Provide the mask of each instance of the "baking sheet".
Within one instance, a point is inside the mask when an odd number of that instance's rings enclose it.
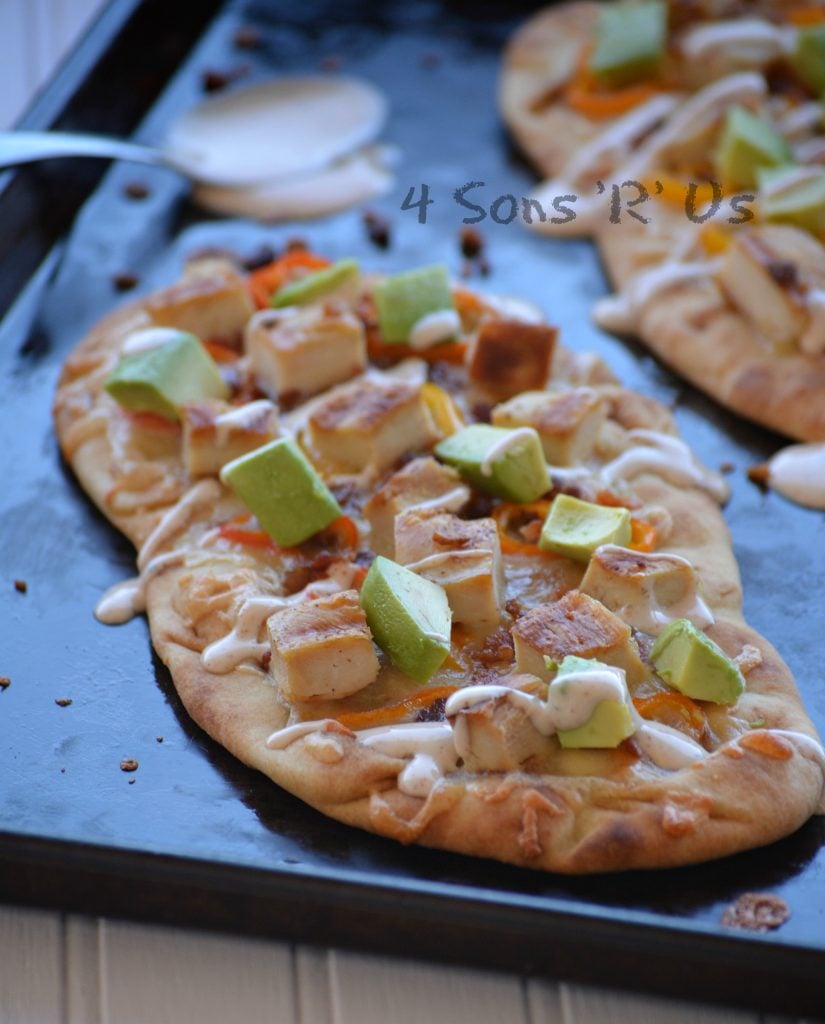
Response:
[[[678,871],[569,879],[393,844],[325,820],[228,756],[189,721],[150,646],[144,619],[114,629],[95,622],[91,610],[106,587],[133,573],[133,551],[89,504],[59,456],[49,419],[51,397],[61,362],[86,328],[121,299],[112,281],[121,272],[138,275],[137,293],[175,279],[186,256],[204,247],[230,248],[243,256],[298,235],[332,258],[354,255],[366,266],[389,272],[440,260],[459,274],[462,218],[473,215],[452,194],[469,182],[484,182],[465,195],[488,210],[498,196],[523,196],[534,178],[508,143],[493,106],[500,45],[517,20],[513,6],[387,5],[370,14],[356,6],[235,4],[224,8],[162,93],[121,60],[122,32],[105,45],[113,80],[103,101],[91,65],[83,88],[51,106],[75,126],[129,130],[141,98],[148,113],[136,137],[157,140],[171,118],[201,94],[204,71],[246,69],[247,80],[287,70],[364,75],[388,93],[392,112],[385,138],[401,151],[396,186],[372,207],[390,220],[391,244],[385,252],[369,242],[359,210],[313,223],[267,227],[207,217],[189,203],[185,185],[170,172],[120,165],[107,172],[66,235],[67,216],[102,171],[65,163],[23,170],[0,196],[0,227],[16,225],[30,268],[6,234],[0,246],[0,278],[7,293],[25,270],[28,283],[0,327],[0,481],[0,673],[12,682],[0,695],[0,897],[7,901],[183,923],[476,964],[789,1012],[822,1013],[819,978],[825,950],[825,826],[819,817],[784,842],[717,863]],[[606,288],[591,244],[536,239],[517,223],[495,223],[490,213],[480,224],[492,271],[468,278],[470,286],[527,297],[542,306],[569,345],[602,353],[626,384],[673,403],[684,435],[711,467],[731,463],[733,494],[727,513],[745,585],[747,617],[785,654],[820,730],[825,731],[820,585],[825,581],[825,517],[760,492],[745,478],[746,467],[773,452],[780,439],[724,413],[671,376],[635,346],[608,337],[591,326],[587,310]],[[787,899],[790,921],[769,937],[730,932],[718,924],[724,907],[744,891],[770,891]],[[251,24],[262,32],[259,48],[241,51],[232,42],[238,26]],[[161,4],[150,4],[138,14],[143,34],[164,25]],[[410,187],[418,198],[428,185],[427,223],[402,206]],[[125,187],[138,180],[150,188],[146,199],[129,198]],[[201,30],[178,26],[181,51]],[[135,774],[119,770],[124,756],[140,761]]]

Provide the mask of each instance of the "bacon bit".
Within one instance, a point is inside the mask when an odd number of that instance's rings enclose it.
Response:
[[[26,594],[28,590],[28,585],[26,581],[22,579],[14,579],[14,587],[17,592],[24,594]]]
[[[740,746],[760,754],[770,759],[782,761],[788,760],[793,757],[794,751],[793,745],[782,737],[763,729],[758,729],[744,734],[737,739]]]
[[[375,211],[371,210],[367,210],[362,213],[362,218],[366,231],[368,239],[378,248],[384,250],[388,249],[391,240],[390,227],[390,222],[387,218]]]
[[[148,186],[141,182],[134,181],[127,184],[123,190],[124,194],[129,198],[136,200],[142,200],[148,197],[152,193]]]
[[[655,550],[657,540],[657,536],[655,527],[646,521],[632,517],[631,520],[631,542],[629,546],[631,550],[648,553]]]
[[[522,532],[528,526],[537,521],[540,529],[549,511],[551,502],[545,499],[541,499],[535,502],[522,504],[510,502],[502,502],[493,510],[492,514],[497,523],[502,552],[508,554],[534,555],[555,558],[561,557],[554,552],[544,551],[537,544],[526,540]],[[514,536],[517,532],[521,536]]]
[[[301,271],[314,271],[330,266],[330,260],[307,251],[303,246],[291,248],[281,257],[253,272],[247,281],[252,299],[258,309],[270,308],[272,297],[284,286],[297,278]]]
[[[231,363],[237,361],[240,356],[239,352],[220,342],[209,340],[202,341],[203,346],[216,363],[222,364]]]
[[[477,661],[486,666],[512,663],[514,659],[514,644],[512,636],[507,629],[500,627],[487,637],[483,647],[476,656]]]
[[[634,707],[644,719],[658,721],[687,731],[699,743],[707,728],[707,719],[705,713],[697,703],[685,695],[670,691],[660,691],[648,697],[633,698]]]
[[[364,711],[345,712],[333,718],[339,724],[354,731],[403,721],[414,713],[428,707],[436,701],[448,698],[459,687],[448,685],[440,685],[421,690],[393,704],[380,708]]]
[[[133,758],[123,758],[120,762],[120,769],[125,772],[135,772],[139,766],[139,762]]]
[[[726,908],[721,918],[721,924],[730,927],[762,932],[778,928],[790,918],[791,912],[785,900],[775,894],[747,892],[743,894],[733,903]]]
[[[763,657],[761,650],[753,644],[745,644],[739,654],[733,659],[734,663],[738,666],[743,675],[747,675],[751,671],[762,663]]]

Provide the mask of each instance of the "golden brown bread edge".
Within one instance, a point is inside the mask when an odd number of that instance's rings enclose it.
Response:
[[[646,305],[634,334],[672,370],[723,406],[753,422],[800,441],[825,441],[825,358],[796,352],[777,353],[762,342],[747,320],[731,303],[709,300],[707,286],[695,279],[682,281],[660,292]],[[628,224],[607,226],[596,235],[601,258],[610,283],[618,290],[638,271],[664,261],[686,224],[681,211],[658,212],[655,225]],[[825,283],[825,248],[802,229],[781,225],[763,225],[738,229],[765,237],[783,258],[795,263],[802,273],[812,275],[821,288]]]
[[[528,773],[450,773],[426,800],[400,793],[395,779],[406,762],[369,750],[344,729],[312,734],[279,751],[266,749],[267,735],[287,724],[288,712],[270,681],[244,671],[216,677],[202,667],[198,650],[203,643],[176,611],[174,595],[184,569],[173,569],[149,583],[148,612],[154,645],[171,672],[178,693],[193,719],[230,752],[321,812],[344,823],[406,843],[415,843],[538,869],[574,874],[691,864],[767,844],[796,830],[817,810],[823,787],[823,767],[796,744],[786,761],[743,747],[733,757],[719,749],[706,759],[676,773],[629,764],[611,753],[598,759],[605,771],[581,777]],[[751,722],[817,735],[804,710],[790,672],[772,646],[743,622],[738,574],[724,521],[716,504],[702,492],[674,488],[657,477],[644,476],[635,485],[644,500],[666,507],[673,519],[673,533],[665,548],[690,558],[702,578],[704,594],[718,621],[707,632],[733,657],[748,643],[761,651],[763,662],[748,673],[746,691],[735,710],[744,733]]]

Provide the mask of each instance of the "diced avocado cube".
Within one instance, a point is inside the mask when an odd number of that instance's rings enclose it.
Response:
[[[442,440],[435,448],[436,455],[444,462],[456,468],[463,477],[479,489],[492,495],[518,502],[531,502],[549,490],[551,483],[538,433],[532,428],[507,429],[483,424],[472,424]]]
[[[626,700],[606,699],[598,702],[589,718],[576,728],[557,729],[557,736],[562,748],[614,748],[635,732],[635,725]],[[578,685],[575,680],[576,674],[596,670],[608,671],[619,676],[616,669],[594,659],[585,659],[574,656],[566,656],[559,667],[557,674],[550,687],[551,700],[560,703],[570,700],[572,688]]]
[[[632,533],[630,512],[624,508],[598,505],[564,494],[559,494],[554,500],[542,529],[539,541],[540,549],[551,551],[579,561],[588,562],[595,549],[604,544],[626,546],[630,543]]]
[[[778,166],[792,161],[792,154],[789,144],[765,121],[741,106],[733,106],[728,111],[714,156],[717,173],[729,187],[753,187],[757,182],[757,173],[759,168]]]
[[[799,29],[796,46],[792,59],[792,63],[797,73],[805,85],[818,95],[825,93],[825,22]]]
[[[358,262],[353,259],[344,259],[299,279],[279,289],[271,299],[271,307],[282,308],[314,302],[328,295],[357,277],[359,270]]]
[[[155,413],[171,420],[179,420],[179,408],[187,403],[208,398],[226,399],[229,395],[229,389],[216,364],[196,336],[184,332],[170,331],[168,340],[161,344],[123,356],[105,383],[105,390],[123,407],[135,411]]]
[[[818,236],[825,232],[825,169],[806,168],[801,170],[797,168],[769,168],[758,170],[758,181],[760,192],[767,186],[771,186],[760,198],[761,213],[769,221],[793,224]],[[782,179],[787,179],[787,186],[782,184]]]
[[[448,656],[450,649],[451,613],[445,592],[440,586],[383,556],[378,556],[371,565],[362,587],[360,600],[375,640],[400,670],[419,683],[427,682]]]
[[[414,326],[424,317],[431,313],[455,309],[447,269],[442,265],[434,265],[413,270],[386,278],[376,285],[374,299],[382,340],[389,343],[406,343]]]
[[[678,619],[670,624],[658,637],[651,651],[651,660],[657,672],[668,684],[691,698],[709,701],[719,704],[734,704],[746,686],[740,668],[714,642],[687,619]]]
[[[221,481],[231,488],[257,518],[262,528],[279,546],[290,547],[299,544],[323,529],[342,514],[337,501],[299,447],[292,438],[280,438],[224,465],[220,473]]]
[[[667,4],[658,0],[645,0],[645,2],[625,2],[606,4],[601,7],[596,29],[596,43],[588,64],[589,71],[605,85],[612,88],[622,87],[656,75],[665,53],[667,34]]]

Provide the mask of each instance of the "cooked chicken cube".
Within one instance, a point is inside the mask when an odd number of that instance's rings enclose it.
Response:
[[[214,260],[195,261],[187,267],[182,280],[147,299],[145,307],[155,325],[174,327],[194,334],[203,340],[216,341],[235,346],[239,343],[244,327],[252,314],[253,308],[245,282],[228,261]]]
[[[271,616],[267,622],[272,654],[269,670],[285,698],[290,701],[305,701],[339,699],[359,691],[375,680],[379,670],[379,664],[364,611],[361,607],[356,590],[348,590],[289,606]]]
[[[371,498],[363,510],[372,528],[371,546],[376,553],[391,558],[395,558],[395,518],[403,511],[414,508],[458,512],[470,500],[470,491],[455,470],[438,462],[430,456],[424,456],[413,460],[396,473]]]
[[[605,402],[593,388],[582,387],[558,392],[534,391],[525,392],[495,407],[492,412],[492,421],[495,426],[510,427],[530,426],[538,432],[547,461],[554,465],[567,466],[582,462],[591,457],[606,415]]]
[[[717,279],[730,301],[751,324],[755,331],[761,334],[770,346],[780,348],[794,343],[801,335],[806,323],[804,305],[797,301],[790,290],[780,285],[770,272],[772,252],[756,238],[734,238],[722,257],[720,268],[717,272]]]
[[[713,616],[699,595],[697,574],[691,564],[682,557],[668,553],[652,554],[637,552],[614,545],[605,545],[594,551],[579,589],[598,600],[632,626],[653,635],[658,635],[669,623],[678,618],[689,618],[699,629],[713,623]]]
[[[362,379],[330,396],[317,407],[308,420],[309,441],[315,453],[326,463],[343,471],[357,472],[370,468],[377,473],[388,468],[404,454],[430,447],[438,436],[429,412],[417,386],[401,381],[379,381]]]
[[[518,671],[534,674],[545,680],[551,674],[545,664],[545,655],[558,664],[568,655],[595,659],[624,669],[630,682],[644,677],[645,671],[628,624],[595,599],[577,590],[571,590],[558,601],[536,607],[519,619],[512,628]]]
[[[557,332],[556,328],[543,324],[528,323],[520,320],[490,320],[482,323],[469,354],[468,370],[470,379],[491,396],[503,400],[526,390],[543,388],[549,376]]]
[[[552,740],[537,730],[525,709],[512,703],[505,694],[459,711],[453,722],[454,735],[456,750],[468,771],[516,771],[530,758],[552,750]],[[515,683],[520,677],[512,677],[507,683]]]
[[[245,348],[250,357],[255,377],[264,391],[273,397],[289,393],[310,396],[358,375],[365,369],[367,360],[365,332],[361,321],[351,313],[327,306],[309,306],[300,310],[262,310],[250,320],[245,335]]]
[[[465,521],[449,513],[412,509],[403,513],[396,519],[395,536],[395,557],[399,563],[441,586],[445,590],[455,621],[473,630],[485,633],[498,625],[504,600],[504,577],[499,538],[495,521],[491,519]]]
[[[258,400],[234,408],[218,401],[193,403],[184,406],[181,413],[183,426],[183,458],[189,478],[218,474],[224,464],[277,438],[280,434],[277,409],[269,400]]]

